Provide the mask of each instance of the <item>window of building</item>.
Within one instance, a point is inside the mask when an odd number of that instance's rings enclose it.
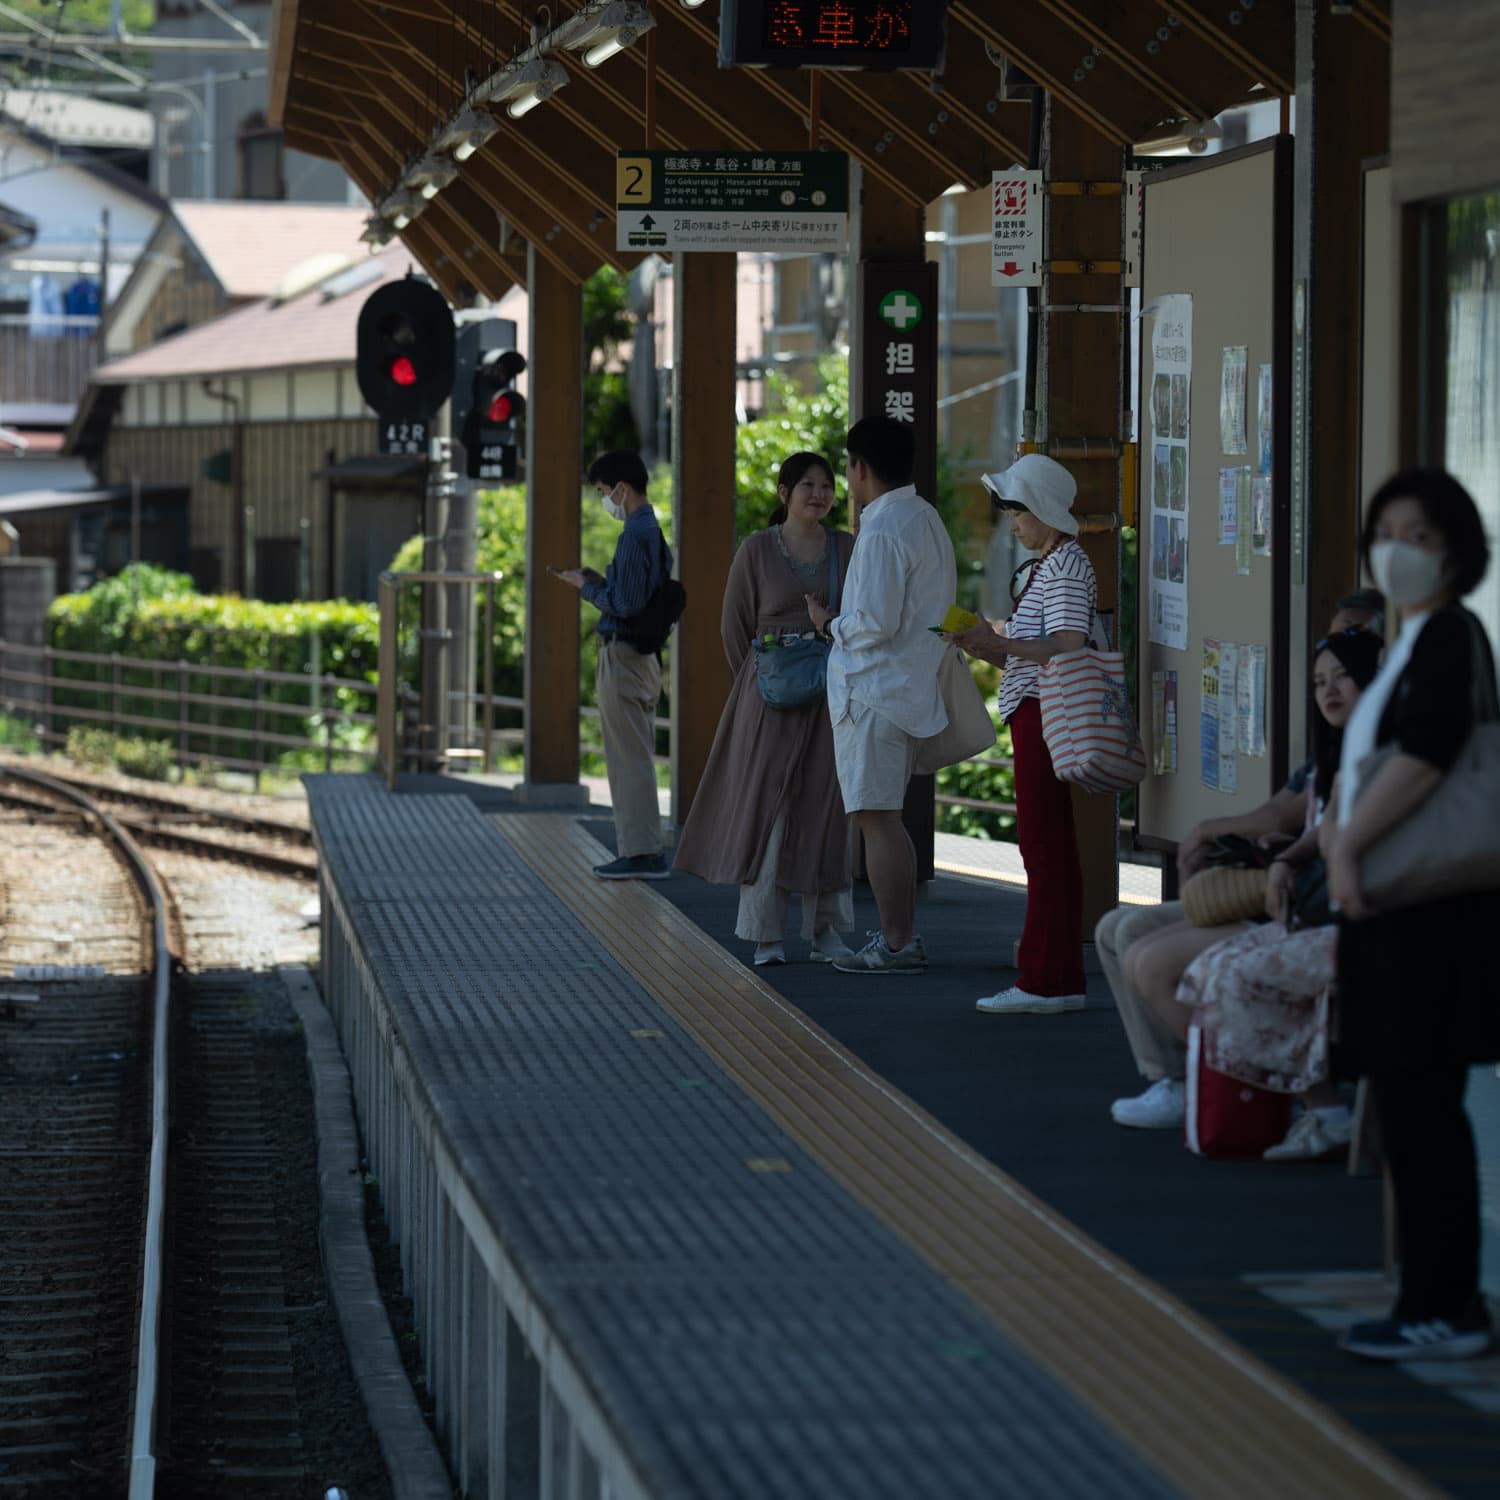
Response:
[[[255,200],[279,200],[285,198],[284,161],[284,147],[280,130],[270,126],[263,113],[255,111],[243,121],[237,135],[238,181],[238,198]]]
[[[1496,274],[1500,252],[1500,192],[1496,191],[1451,199],[1439,209],[1446,276],[1446,332],[1442,464],[1468,488],[1480,508],[1493,552],[1487,576],[1467,602],[1484,621],[1495,643],[1500,648],[1500,277]]]

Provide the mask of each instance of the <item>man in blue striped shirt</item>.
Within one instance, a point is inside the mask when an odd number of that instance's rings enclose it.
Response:
[[[654,764],[655,716],[661,693],[660,642],[639,639],[632,627],[671,572],[672,559],[647,496],[648,474],[638,454],[617,449],[597,457],[587,474],[608,514],[625,523],[607,574],[573,568],[556,574],[599,609],[596,685],[603,734],[606,765],[617,838],[617,859],[595,867],[593,873],[603,879],[666,879],[670,872],[662,852],[661,823]]]

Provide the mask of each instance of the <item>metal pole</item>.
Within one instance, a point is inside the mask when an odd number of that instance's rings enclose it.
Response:
[[[472,743],[473,709],[470,697],[474,689],[473,597],[472,584],[444,585],[449,632],[448,691],[447,705],[457,705],[445,717],[445,723],[457,727],[459,742],[466,747]],[[452,483],[444,545],[446,572],[471,575],[476,569],[477,544],[475,487],[462,473]]]
[[[419,755],[423,769],[442,771],[447,749],[447,700],[448,672],[447,587],[423,583],[422,587],[421,665]],[[449,458],[450,408],[446,402],[433,420],[424,517],[424,572],[443,573],[445,561],[445,541],[449,519]]]
[[[483,771],[486,775],[491,771],[494,722],[494,662],[493,658],[494,628],[495,581],[493,577],[487,581],[484,623],[483,673],[484,711]]]
[[[130,554],[132,563],[141,562],[141,486],[138,472],[132,467],[129,472],[129,480],[131,499],[130,540]]]

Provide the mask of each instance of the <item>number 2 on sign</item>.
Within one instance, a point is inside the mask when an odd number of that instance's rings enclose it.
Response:
[[[640,206],[651,203],[652,195],[652,161],[648,158],[622,156],[617,159],[617,205],[622,206]]]

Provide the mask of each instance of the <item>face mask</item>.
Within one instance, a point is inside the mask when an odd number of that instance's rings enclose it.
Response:
[[[614,520],[623,521],[626,517],[626,511],[623,503],[615,500],[615,490],[611,491],[599,497],[601,504],[608,515]]]
[[[1387,540],[1373,543],[1370,549],[1370,570],[1376,585],[1392,603],[1400,607],[1407,607],[1430,599],[1441,591],[1447,579],[1447,558],[1440,552],[1431,552],[1400,541]]]

